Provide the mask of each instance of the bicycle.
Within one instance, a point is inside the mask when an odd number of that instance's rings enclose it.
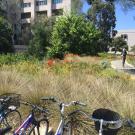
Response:
[[[59,100],[54,97],[42,97],[41,100],[46,101],[52,101],[52,102],[57,104],[60,110],[61,119],[59,123],[58,127],[55,133],[55,135],[66,135],[64,134],[68,135],[72,135],[72,131],[73,133],[72,129],[73,127],[72,128],[72,123],[69,117],[71,115],[69,115],[65,117],[64,113],[65,111],[65,107],[80,105],[81,106],[85,106],[87,105],[79,101],[72,101],[69,103],[60,102]]]
[[[79,124],[74,128],[76,128],[76,132],[75,135],[90,135],[92,133],[93,135],[91,128],[90,130],[90,126],[95,127],[95,128],[99,135],[116,135],[122,126],[123,123],[124,125],[124,121],[122,120],[121,119],[119,114],[110,110],[106,109],[101,109],[103,108],[99,109],[98,109],[93,112],[92,116],[89,116],[86,112],[79,110],[77,110],[73,112],[69,115],[75,116],[79,115],[83,116],[82,119],[82,123],[85,124],[86,127],[82,128]],[[93,123],[95,124],[91,124],[91,121],[95,122]]]
[[[41,127],[43,126],[45,130],[43,133],[45,135],[47,135],[49,126],[49,122],[47,116],[49,114],[47,110],[42,108],[43,107],[40,107],[29,102],[27,102],[21,101],[21,104],[28,106],[30,106],[32,109],[30,113],[24,121],[20,126],[20,127],[16,129],[13,135],[40,135],[42,134],[40,128]],[[41,115],[42,113],[42,117],[39,119],[35,117],[35,112],[38,111]]]
[[[5,128],[1,128],[0,131],[0,135],[4,135],[9,132],[12,128],[13,127],[9,126]]]
[[[21,115],[19,111],[17,110],[20,106],[20,98],[21,98],[20,94],[12,93],[6,93],[2,95],[0,95],[0,125],[2,129],[4,128],[6,129],[8,127],[12,127],[12,130],[10,130],[10,133],[13,133],[14,129],[18,127],[20,125],[21,121]]]

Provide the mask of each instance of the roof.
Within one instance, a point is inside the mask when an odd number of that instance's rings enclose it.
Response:
[[[121,33],[135,33],[135,29],[129,29],[125,30],[118,30],[117,29],[118,33],[120,32]]]

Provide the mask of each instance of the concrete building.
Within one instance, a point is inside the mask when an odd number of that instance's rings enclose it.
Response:
[[[22,0],[21,3],[21,19],[23,24],[25,23],[29,23],[33,20],[39,15],[43,15],[48,17],[55,16],[64,15],[62,14],[69,13],[71,10],[71,0]]]
[[[57,16],[61,16],[66,14],[70,14],[72,5],[71,5],[72,0],[17,0],[15,1],[11,0],[6,0],[8,1],[3,0],[5,1],[6,9],[8,14],[8,18],[12,18],[9,20],[12,20],[11,23],[13,25],[14,33],[15,33],[13,37],[15,44],[28,44],[28,42],[31,36],[31,24],[34,20],[38,18],[38,16],[46,17]],[[17,34],[20,32],[22,34]],[[16,1],[18,2],[16,4]],[[15,6],[16,5],[16,8]],[[21,36],[18,36],[19,35]]]
[[[133,47],[135,44],[135,29],[133,30],[118,30],[118,32],[116,36],[121,36],[126,42],[127,40],[127,43],[130,51],[132,45]]]

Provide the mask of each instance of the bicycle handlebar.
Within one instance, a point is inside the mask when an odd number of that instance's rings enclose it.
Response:
[[[47,101],[51,101],[55,103],[55,102],[60,103],[60,101],[54,97],[52,96],[50,97],[42,97],[41,100]]]
[[[12,98],[8,96],[4,99],[5,98],[0,98],[0,102],[5,103],[3,102],[7,102]]]
[[[65,107],[66,106],[69,107],[67,106],[76,105],[74,106],[78,105],[82,106],[86,106],[87,105],[79,101],[71,101],[70,103],[66,104],[63,103]]]
[[[49,111],[48,110],[33,104],[29,102],[21,101],[20,103],[25,105],[28,106],[32,107],[32,109],[40,111],[40,112],[49,114]]]
[[[86,106],[86,104],[79,101],[71,101],[70,103],[66,103],[60,102],[57,98],[50,96],[52,97],[42,97],[41,100],[47,101],[51,101],[55,103],[58,103],[58,105],[63,105],[69,107],[67,106],[75,105],[76,106],[77,105]]]

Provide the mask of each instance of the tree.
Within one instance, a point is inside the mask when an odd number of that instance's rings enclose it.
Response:
[[[131,51],[135,54],[135,45],[131,47]]]
[[[84,16],[78,15],[79,16],[72,14],[74,15],[64,16],[59,18],[56,22],[53,28],[51,43],[52,45],[48,50],[47,56],[50,57],[52,57],[63,58],[63,57],[65,53],[84,54],[88,54],[92,55],[97,54],[100,50],[101,47],[99,43],[98,45],[98,41],[101,35],[100,31],[99,31],[93,26],[91,22],[87,21]]]
[[[33,36],[31,40],[28,48],[28,52],[32,55],[36,57],[41,58],[45,56],[47,51],[47,48],[50,44],[50,37],[52,29],[51,20],[52,19],[44,18],[46,19],[42,18],[44,19],[40,19],[35,22],[34,23],[32,27],[32,36]]]
[[[81,13],[83,4],[83,0],[73,0],[72,3],[71,7],[72,11],[73,12],[77,13]]]
[[[124,48],[128,50],[128,46],[126,41],[121,37],[117,37],[115,38],[114,38],[112,42],[111,47],[113,47],[115,51],[122,51],[123,47]]]
[[[2,17],[0,17],[0,53],[4,53],[13,52],[12,39],[11,37],[12,31],[10,24],[6,21],[8,20],[6,20]]]
[[[89,20],[93,22],[94,25],[102,32],[102,36],[103,42],[102,42],[104,45],[104,49],[107,50],[107,47],[110,42],[111,42],[112,34],[115,28],[116,23],[115,10],[115,6],[113,2],[113,0],[108,0],[104,1],[100,0],[88,0],[88,3],[91,4],[91,7],[88,12],[88,16]]]
[[[6,6],[7,14],[7,18],[10,23],[12,26],[13,32],[13,36],[12,34],[13,38],[13,44],[16,44],[19,39],[19,37],[21,34],[21,20],[20,16],[21,12],[21,9],[20,4],[21,6],[20,0],[7,0],[7,8]],[[17,38],[18,36],[18,40]]]
[[[0,0],[0,16],[1,16],[5,17],[6,13],[5,15],[6,11],[5,10],[6,6],[6,2],[2,0]]]

